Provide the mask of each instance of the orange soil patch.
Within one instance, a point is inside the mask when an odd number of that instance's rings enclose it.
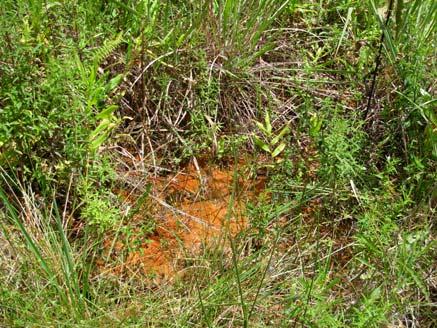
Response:
[[[225,248],[227,237],[234,236],[246,226],[244,215],[244,200],[264,188],[264,178],[259,178],[254,183],[240,177],[235,183],[236,189],[233,205],[229,205],[232,196],[234,169],[200,168],[190,165],[180,173],[166,178],[156,179],[147,209],[153,217],[157,224],[153,234],[135,237],[136,249],[127,250],[126,242],[117,241],[111,249],[114,240],[109,238],[105,244],[105,250],[112,249],[113,253],[125,253],[126,257],[123,264],[109,270],[117,275],[124,274],[140,273],[154,276],[157,280],[174,278],[183,268],[183,260],[200,253],[204,247],[211,246],[221,242]],[[145,221],[145,215],[140,214],[133,218],[136,223],[141,225],[141,220]],[[124,191],[118,193],[130,203],[133,197],[127,197]],[[104,271],[108,270],[101,262],[100,269]],[[175,198],[174,202],[166,200],[170,198]]]

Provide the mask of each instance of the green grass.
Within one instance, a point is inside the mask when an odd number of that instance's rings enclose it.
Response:
[[[433,0],[354,1],[236,0],[167,1],[148,0],[108,1],[2,1],[0,8],[0,327],[100,327],[434,327],[437,323],[436,231],[437,177],[436,61],[435,56],[437,5]],[[154,195],[153,183],[171,173],[178,173],[188,162],[228,166],[246,157],[244,174],[235,169],[227,220],[239,191],[239,178],[266,179],[266,188],[246,203],[247,228],[234,236],[225,235],[220,245],[207,247],[194,257],[185,249],[183,277],[168,283],[132,271],[127,275],[102,274],[96,266],[102,258],[122,264],[133,245],[127,245],[117,260],[105,254],[105,243],[140,235],[149,239],[161,221],[149,207]],[[138,202],[132,203],[118,195],[117,189],[131,193]]]

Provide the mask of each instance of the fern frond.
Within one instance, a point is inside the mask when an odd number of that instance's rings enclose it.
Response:
[[[92,57],[92,61],[97,65],[98,65],[104,61],[121,43],[123,41],[122,34],[123,33],[119,33],[115,39],[105,41],[103,45],[97,49],[95,51]]]

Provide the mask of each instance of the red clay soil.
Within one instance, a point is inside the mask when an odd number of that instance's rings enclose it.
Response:
[[[225,248],[229,236],[234,236],[246,226],[244,215],[244,201],[256,192],[264,188],[264,179],[259,177],[257,181],[241,178],[245,173],[241,174],[234,184],[234,167],[225,168],[211,167],[197,168],[193,165],[189,165],[182,172],[164,179],[157,179],[154,184],[147,210],[149,215],[138,215],[132,219],[136,221],[136,226],[141,225],[141,220],[150,220],[151,214],[157,225],[152,235],[137,236],[134,241],[137,246],[129,250],[125,242],[118,240],[114,243],[114,237],[108,239],[105,243],[106,254],[112,248],[111,258],[115,254],[125,253],[125,260],[119,265],[110,267],[101,260],[99,263],[100,272],[111,272],[118,275],[129,275],[141,273],[159,280],[163,279],[168,280],[178,275],[183,269],[184,260],[198,254],[206,247],[210,247],[219,243]],[[235,186],[234,201],[230,207],[230,202],[233,186]],[[132,202],[132,199],[128,199],[125,192],[121,192],[121,197],[125,197],[126,201]],[[242,166],[238,166],[238,170],[242,170]]]

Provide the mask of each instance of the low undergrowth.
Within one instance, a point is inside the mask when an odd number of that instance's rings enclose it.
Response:
[[[253,0],[183,1],[133,0],[125,1],[2,1],[0,13],[0,326],[13,327],[41,326],[288,327],[434,327],[437,323],[436,211],[437,149],[435,38],[437,4],[432,0],[342,1]],[[188,219],[206,223],[189,212],[205,201],[225,203],[221,218],[224,229],[218,243],[198,244],[194,253],[176,233],[176,229],[191,229],[180,219],[173,229],[157,205]],[[162,278],[151,269],[129,266],[131,253],[158,244],[160,250],[174,250],[177,242],[180,248],[172,258],[179,274]],[[246,224],[239,231],[229,231],[238,207]],[[213,168],[234,172],[225,178],[204,173]],[[172,189],[181,176],[186,178],[184,187]],[[114,262],[124,270],[105,270]]]

